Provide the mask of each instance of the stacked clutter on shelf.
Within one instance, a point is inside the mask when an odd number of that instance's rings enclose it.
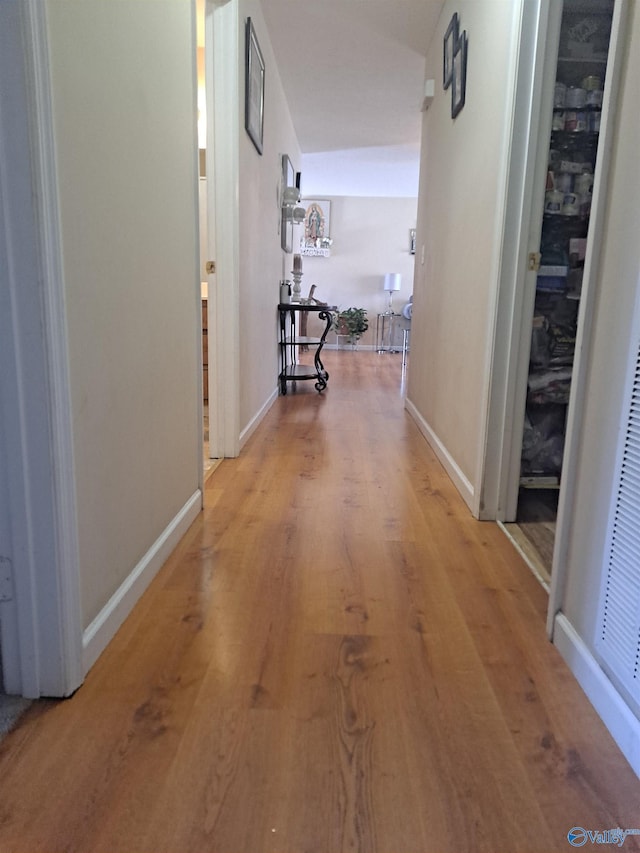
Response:
[[[557,80],[555,88],[551,144],[549,154],[543,228],[541,242],[541,264],[538,275],[537,289],[543,292],[560,292],[573,299],[580,298],[586,248],[586,241],[591,205],[603,93],[602,80],[593,74],[583,79],[580,86],[571,86]]]
[[[539,293],[536,300],[536,312],[533,325],[530,365],[522,458],[522,475],[527,476],[541,475],[548,476],[560,476],[564,446],[565,416],[570,390],[576,339],[578,302],[553,293]]]

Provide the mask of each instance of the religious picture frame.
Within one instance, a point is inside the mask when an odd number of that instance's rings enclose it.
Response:
[[[303,223],[303,233],[300,239],[300,253],[307,256],[326,257],[330,256],[333,241],[331,237],[331,203],[329,199],[308,198],[300,201],[305,211],[305,215]]]

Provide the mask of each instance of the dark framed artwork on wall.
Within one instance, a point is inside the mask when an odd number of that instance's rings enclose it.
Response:
[[[467,63],[468,43],[466,31],[463,31],[459,38],[453,57],[452,82],[451,80],[452,90],[451,113],[452,120],[458,115],[464,106],[466,94],[466,81]]]
[[[262,155],[263,149],[264,107],[265,65],[251,18],[247,18],[246,27],[245,95],[245,128],[258,152]]]
[[[443,87],[446,91],[452,81],[454,53],[458,42],[459,21],[457,13],[454,13],[449,24],[444,36],[443,53]]]

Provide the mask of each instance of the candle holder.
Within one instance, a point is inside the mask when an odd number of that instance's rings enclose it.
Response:
[[[294,282],[292,290],[291,302],[301,302],[301,281],[303,273],[300,271],[293,270],[292,274]]]

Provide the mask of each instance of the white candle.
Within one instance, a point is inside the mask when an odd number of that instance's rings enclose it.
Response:
[[[293,272],[302,272],[302,260],[300,254],[294,254],[293,259]]]

